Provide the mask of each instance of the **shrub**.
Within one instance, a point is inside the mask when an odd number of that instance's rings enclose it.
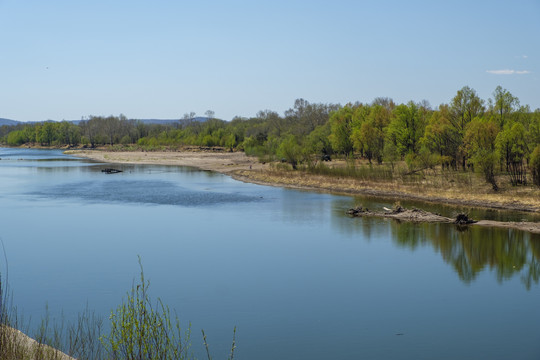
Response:
[[[131,290],[127,295],[127,299],[110,315],[111,327],[110,334],[101,338],[102,343],[111,359],[184,359],[191,358],[189,353],[190,345],[190,327],[182,334],[178,317],[171,319],[170,309],[158,298],[154,306],[148,293],[149,282],[145,281],[141,262],[139,257],[139,262],[141,270],[140,283],[132,286]]]
[[[18,146],[23,144],[26,142],[24,137],[24,133],[21,131],[11,131],[7,136],[7,141],[8,145],[13,146]]]

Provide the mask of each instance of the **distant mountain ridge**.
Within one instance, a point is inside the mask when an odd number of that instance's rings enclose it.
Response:
[[[21,123],[15,120],[8,119],[2,118],[0,118],[0,126],[7,125],[16,125]]]
[[[209,119],[206,117],[195,117],[192,119],[187,119],[189,120],[183,119],[134,119],[132,120],[140,121],[146,124],[159,124],[164,125],[181,122],[182,123],[193,121],[194,122],[204,122]],[[15,120],[0,118],[0,126],[8,125],[9,126],[13,126],[21,124],[29,124],[42,123],[50,121],[58,122],[54,120],[33,121],[29,122],[23,122]],[[64,120],[73,123],[77,125],[86,120]]]

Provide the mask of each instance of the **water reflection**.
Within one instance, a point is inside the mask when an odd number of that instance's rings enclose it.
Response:
[[[449,224],[425,224],[403,223],[391,221],[391,230],[394,241],[397,245],[414,250],[420,247],[431,246],[435,251],[440,253],[444,261],[452,266],[462,281],[466,283],[470,283],[475,280],[480,273],[486,269],[490,270],[495,274],[498,281],[502,282],[520,273],[522,282],[529,290],[532,284],[538,284],[540,276],[540,236],[521,231],[504,229],[474,227],[462,228],[456,232],[456,226]]]

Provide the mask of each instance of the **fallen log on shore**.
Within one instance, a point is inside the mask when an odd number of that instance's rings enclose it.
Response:
[[[398,205],[391,209],[386,208],[382,211],[373,211],[366,208],[360,207],[349,209],[347,213],[350,215],[359,217],[366,216],[390,218],[406,221],[415,222],[446,223],[455,223],[461,225],[474,223],[475,221],[471,219],[470,220],[466,214],[458,214],[456,219],[446,217],[436,213],[432,213],[424,210],[415,208],[411,209],[406,209]]]
[[[382,212],[370,210],[361,206],[347,210],[347,214],[356,217],[372,217],[389,218],[404,221],[419,223],[444,223],[455,224],[461,226],[473,225],[487,227],[493,227],[520,230],[536,234],[540,234],[540,223],[534,222],[505,222],[489,220],[473,220],[463,213],[457,214],[455,218],[446,217],[439,214],[430,212],[420,209],[415,208],[411,209],[406,209],[396,204],[393,209],[383,208]]]

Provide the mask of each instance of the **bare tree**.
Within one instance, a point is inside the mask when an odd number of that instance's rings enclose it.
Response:
[[[211,110],[207,110],[205,113],[206,117],[209,119],[213,119],[215,116],[215,112]]]

